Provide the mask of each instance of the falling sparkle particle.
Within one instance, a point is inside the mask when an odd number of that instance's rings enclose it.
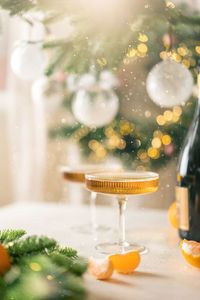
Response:
[[[147,118],[151,117],[151,112],[147,110],[146,112],[145,110],[145,117]]]
[[[107,65],[107,60],[104,58],[97,58],[97,61],[100,66],[103,67],[106,65]]]

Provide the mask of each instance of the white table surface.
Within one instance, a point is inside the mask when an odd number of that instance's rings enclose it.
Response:
[[[110,281],[99,281],[95,279],[87,273],[84,278],[85,284],[89,292],[89,300],[128,300],[137,299],[141,300],[148,299],[156,300],[158,299],[183,300],[192,298],[199,299],[200,285],[200,270],[194,268],[187,264],[182,255],[179,248],[179,239],[176,231],[169,226],[167,219],[167,212],[165,211],[142,209],[139,210],[127,209],[127,239],[139,242],[145,245],[149,248],[149,253],[142,256],[141,263],[135,272],[129,275],[120,275],[115,273]],[[87,206],[82,206],[74,207],[62,204],[49,204],[37,204],[11,205],[0,208],[0,229],[6,228],[25,229],[28,234],[32,234],[47,235],[56,239],[63,245],[73,247],[78,250],[80,255],[88,256],[96,254],[94,248],[96,242],[91,235],[78,234],[71,229],[72,225],[81,224],[89,219],[89,211]],[[115,207],[98,207],[98,218],[100,223],[112,226],[116,228],[117,222],[117,206]],[[100,241],[113,240],[117,237],[116,232],[111,231],[98,237]]]

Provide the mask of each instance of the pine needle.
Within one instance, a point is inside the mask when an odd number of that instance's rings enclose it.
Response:
[[[11,245],[7,249],[10,255],[11,256],[15,258],[19,258],[19,257],[36,253],[41,253],[45,251],[47,249],[55,248],[57,244],[57,242],[53,239],[46,237],[45,237],[30,236],[25,239],[18,241],[15,242]]]
[[[0,242],[4,244],[8,244],[6,243],[12,242],[19,239],[20,238],[26,234],[26,231],[24,230],[15,230],[7,229],[9,230],[3,229],[5,230],[0,230]]]

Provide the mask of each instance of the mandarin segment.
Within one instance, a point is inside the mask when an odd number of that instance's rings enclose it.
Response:
[[[103,259],[99,259],[92,257],[91,257],[88,262],[88,268],[90,272],[90,274],[100,280],[105,280],[109,279],[112,275],[114,270],[112,262],[107,258]]]
[[[2,276],[5,272],[9,270],[11,266],[10,257],[7,251],[1,243],[0,244],[0,276]]]
[[[173,202],[170,206],[168,210],[168,218],[169,222],[171,225],[173,227],[177,229],[178,227],[177,211],[177,209],[176,202]]]
[[[126,274],[131,272],[135,269],[136,269],[140,262],[140,256],[139,251],[130,251],[132,252],[127,252],[122,254],[118,254],[110,255],[109,258],[110,260],[113,264],[114,268],[118,273],[122,273]]]
[[[180,244],[180,248],[183,255],[187,262],[191,265],[197,268],[200,268],[200,243],[199,243],[195,241],[189,241],[184,239]]]

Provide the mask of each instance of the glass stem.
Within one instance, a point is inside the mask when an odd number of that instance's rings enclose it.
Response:
[[[96,213],[96,194],[95,192],[91,192],[90,203],[90,208],[91,224],[93,229],[96,229],[97,228]]]
[[[120,197],[118,198],[119,212],[119,245],[122,246],[122,247],[126,245],[125,238],[125,214],[127,199],[124,195],[124,197]]]

